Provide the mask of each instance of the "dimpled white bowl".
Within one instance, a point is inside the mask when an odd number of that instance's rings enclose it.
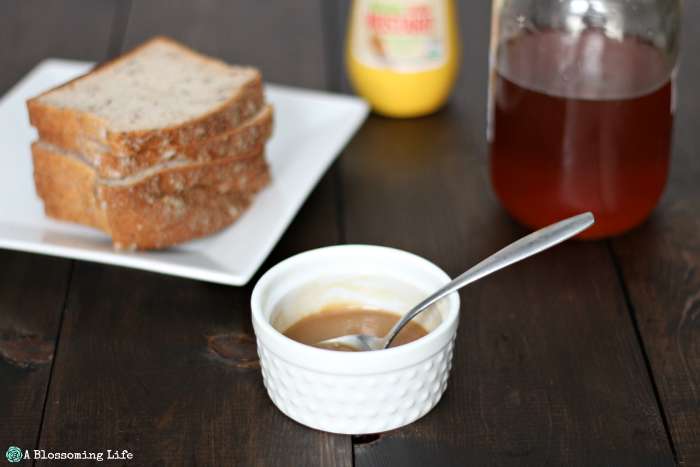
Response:
[[[253,323],[265,386],[274,404],[284,413],[301,424],[324,431],[346,434],[362,434],[382,432],[406,425],[423,416],[436,405],[446,388],[458,322],[459,296],[453,293],[416,318],[429,332],[426,336],[405,345],[375,352],[343,352],[320,349],[293,341],[279,332],[297,320],[330,305],[344,304],[376,307],[401,314],[450,280],[448,275],[432,263],[411,253],[385,247],[361,245],[342,245],[309,251],[289,258],[267,271],[256,284],[251,299]]]

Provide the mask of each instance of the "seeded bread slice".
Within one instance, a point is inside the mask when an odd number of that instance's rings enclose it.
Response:
[[[213,233],[233,223],[251,203],[256,193],[269,183],[270,176],[261,145],[245,155],[202,163],[169,163],[121,180],[111,180],[100,178],[92,167],[78,156],[42,142],[37,142],[32,145],[36,191],[43,201],[46,214],[50,217],[95,227],[111,235],[114,246],[119,249],[160,249]]]
[[[273,114],[272,107],[268,105],[252,118],[248,120],[239,127],[205,140],[198,144],[167,150],[163,152],[155,151],[143,151],[136,157],[120,157],[108,152],[108,148],[99,144],[82,145],[80,152],[70,148],[66,150],[78,153],[96,170],[99,177],[109,179],[118,179],[131,176],[150,168],[168,162],[182,161],[187,162],[208,162],[218,159],[248,154],[254,148],[263,144],[271,136],[273,124]],[[43,135],[40,131],[40,140]]]
[[[200,54],[168,38],[157,37],[78,78],[29,100],[27,104],[31,123],[36,127],[42,140],[78,153],[108,153],[118,158],[139,158],[146,153],[167,154],[237,127],[260,112],[264,105],[261,75],[255,68],[232,66]]]

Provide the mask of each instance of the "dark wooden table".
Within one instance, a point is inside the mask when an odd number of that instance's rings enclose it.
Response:
[[[110,266],[0,250],[0,453],[9,445],[52,451],[126,449],[134,453],[136,465],[415,466],[555,465],[592,466],[700,465],[700,29],[700,2],[688,0],[686,10],[672,174],[663,200],[647,224],[611,241],[569,243],[476,284],[462,294],[463,310],[450,385],[439,405],[423,419],[405,428],[375,436],[338,436],[310,430],[291,421],[274,408],[264,390],[259,370],[246,361],[256,356],[249,314],[250,286],[234,288]],[[485,127],[489,1],[462,1],[459,6],[463,48],[461,76],[447,108],[428,118],[400,121],[371,116],[316,189],[261,270],[299,251],[345,242],[389,245],[424,255],[454,275],[525,232],[501,210],[488,185]],[[123,0],[3,0],[0,6],[0,89],[6,90],[45,56],[105,60],[157,33],[168,34],[200,50],[232,62],[257,64],[268,81],[348,93],[341,55],[348,3],[331,1]]]

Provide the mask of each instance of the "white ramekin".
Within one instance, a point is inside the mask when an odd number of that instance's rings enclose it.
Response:
[[[431,329],[428,335],[408,344],[382,351],[350,353],[319,349],[293,341],[273,327],[272,322],[282,329],[295,320],[328,304],[341,303],[376,306],[400,313],[405,312],[422,298],[450,280],[447,274],[429,261],[407,252],[378,246],[342,245],[309,251],[289,258],[267,271],[256,284],[251,299],[253,323],[265,386],[274,404],[284,413],[301,424],[324,431],[346,434],[376,433],[406,425],[423,416],[436,405],[445,390],[450,369],[458,321],[459,299],[458,294],[452,294],[421,316],[423,324]]]

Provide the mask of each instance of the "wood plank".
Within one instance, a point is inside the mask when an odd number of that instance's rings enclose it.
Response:
[[[319,67],[324,61],[320,0],[305,2],[262,2],[255,0],[228,2],[217,0],[199,0],[194,3],[180,0],[175,2],[135,2],[128,25],[125,46],[130,48],[157,34],[164,34],[180,40],[194,48],[232,63],[251,64],[261,69],[266,81],[325,89],[326,85],[325,68]]]
[[[55,352],[55,345],[71,269],[71,261],[43,256],[0,250],[0,375],[0,448],[3,452],[10,445],[33,450],[36,446]],[[0,40],[4,45],[0,50],[0,94],[3,93],[41,60],[50,56],[97,59],[104,58],[109,45],[109,30],[114,14],[113,1],[69,1],[48,3],[38,0],[7,0],[0,3]],[[74,14],[75,9],[83,12],[79,17]],[[17,156],[3,153],[3,157]]]
[[[70,271],[71,261],[0,250],[0,350],[0,448],[4,451],[9,446],[17,446],[23,449],[35,449],[37,441],[47,388],[50,377],[56,339]]]
[[[53,451],[67,445],[89,450],[127,449],[134,454],[137,464],[262,465],[349,465],[349,439],[304,429],[280,413],[267,398],[256,362],[256,350],[249,317],[249,288],[238,289],[132,270],[78,262],[75,270],[59,350],[62,358],[56,363],[42,436],[42,448]]]
[[[694,24],[700,19],[700,3],[687,1],[684,5],[684,19],[682,45],[683,55],[678,82],[678,108],[671,175],[666,192],[660,205],[646,224],[627,235],[615,240],[612,244],[626,282],[639,329],[654,376],[672,437],[679,465],[700,465],[700,187],[697,182],[700,178],[700,142],[697,136],[697,117],[700,113],[700,90],[697,83],[700,78],[700,32]]]
[[[604,243],[571,243],[471,287],[462,294],[464,313],[455,354],[455,364],[447,394],[436,410],[414,425],[388,434],[373,444],[356,446],[356,465],[384,465],[386,460],[399,455],[403,465],[421,465],[430,460],[440,465],[486,464],[515,465],[524,462],[534,465],[672,465],[673,460],[634,332]],[[342,157],[342,169],[348,242],[386,244],[416,252],[434,261],[454,276],[486,255],[525,233],[511,223],[490,197],[479,161],[469,156],[474,146],[460,144],[459,114],[446,112],[420,121],[402,122],[373,119]],[[376,149],[380,139],[394,142],[391,148]]]
[[[0,7],[0,40],[5,46],[0,49],[0,89],[7,89],[35,66],[40,61],[48,57],[69,58],[100,61],[105,59],[110,39],[110,33],[115,17],[117,1],[111,0],[65,0],[49,3],[39,0],[5,0]]]
[[[462,293],[462,315],[450,385],[441,403],[422,420],[361,445],[368,438],[356,438],[355,461],[357,466],[405,465],[613,465],[617,466],[674,465],[673,458],[642,355],[606,244],[573,242],[553,250],[474,285]],[[463,62],[461,80],[447,108],[433,116],[405,121],[372,117],[341,157],[341,172],[347,242],[388,245],[412,251],[437,263],[453,276],[526,232],[509,220],[492,195],[488,181],[485,131],[489,2],[461,3]]]
[[[240,465],[302,465],[349,466],[352,462],[351,438],[323,433],[300,426],[277,410],[268,398],[259,372],[250,317],[249,299],[252,286],[233,288],[125,269],[78,263],[74,274],[59,352],[63,356],[55,367],[41,442],[46,450],[75,445],[83,449],[127,449],[134,453],[137,464]],[[267,2],[175,1],[134,2],[124,43],[127,48],[155,33],[169,34],[201,50],[231,61],[261,64],[265,78],[295,85],[325,87],[319,0],[291,6],[272,5]],[[296,252],[338,242],[335,181],[331,175],[324,178],[262,269]],[[302,43],[301,56],[288,53]]]

